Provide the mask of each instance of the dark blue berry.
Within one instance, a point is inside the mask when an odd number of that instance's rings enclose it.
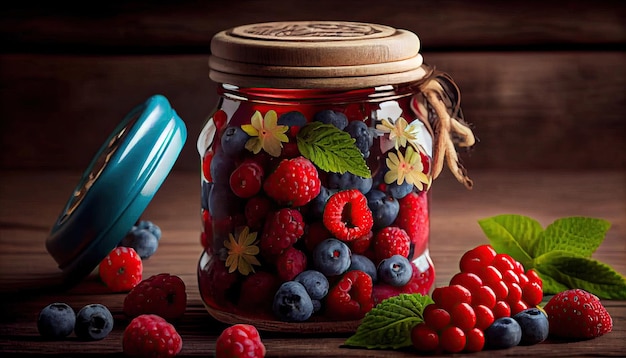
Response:
[[[314,116],[314,120],[321,122],[325,124],[329,124],[333,125],[339,129],[344,130],[348,124],[348,120],[345,114],[331,110],[324,110],[317,112]]]
[[[413,273],[412,266],[409,260],[405,257],[401,255],[394,255],[383,260],[378,264],[377,272],[379,280],[393,286],[403,286],[409,282]]]
[[[391,225],[395,220],[399,212],[399,202],[393,197],[379,190],[374,189],[367,193],[366,195],[368,206],[372,213],[374,224],[374,229],[380,229]]]
[[[361,121],[351,121],[344,130],[349,133],[351,137],[355,139],[355,144],[362,154],[364,158],[368,158],[370,154],[370,149],[373,144],[373,135],[366,124]]]
[[[320,300],[316,300],[312,299],[313,308],[313,312],[315,313],[320,311],[322,307],[322,302]]]
[[[307,118],[301,112],[297,111],[293,111],[282,114],[278,119],[278,125],[285,125],[291,127],[304,127],[307,123]]]
[[[69,336],[74,329],[76,319],[76,315],[73,309],[68,305],[64,303],[53,303],[41,309],[37,322],[38,331],[40,335],[46,338],[55,339],[63,338]]]
[[[543,342],[548,337],[549,331],[549,323],[546,315],[537,308],[530,308],[520,312],[512,317],[517,321],[521,328],[522,334],[520,345],[532,345]]]
[[[209,210],[210,194],[213,187],[213,183],[202,181],[201,196],[201,208],[205,210]]]
[[[330,238],[323,241],[316,246],[312,255],[314,267],[317,270],[321,272],[326,276],[337,276],[347,271],[351,263],[351,253],[349,247],[343,242],[334,238]]]
[[[215,183],[209,199],[209,212],[214,219],[223,219],[229,216],[233,216],[241,212],[242,200],[233,193],[229,184],[219,184]]]
[[[137,253],[141,259],[147,259],[153,255],[156,251],[158,247],[159,241],[154,234],[150,231],[146,229],[139,229],[138,227],[134,227],[134,228],[130,230],[121,242],[121,246],[133,248]]]
[[[329,282],[327,278],[321,272],[313,270],[307,270],[302,272],[295,277],[294,281],[301,283],[305,288],[307,292],[312,300],[320,300],[325,297],[328,292],[329,288]]]
[[[310,210],[310,214],[317,218],[321,218],[323,215],[324,208],[330,196],[332,196],[337,190],[330,190],[322,185],[320,188],[320,193],[313,199],[311,201],[309,206]]]
[[[351,264],[348,271],[356,270],[363,271],[371,277],[373,282],[377,282],[378,278],[377,273],[377,269],[374,263],[366,256],[357,254],[353,254],[351,257]]]
[[[372,178],[366,178],[347,172],[342,174],[333,172],[328,174],[327,179],[327,185],[329,189],[345,190],[350,189],[357,189],[364,194],[368,193],[372,187]]]
[[[414,187],[414,185],[406,181],[405,181],[401,184],[397,184],[397,182],[393,182],[393,183],[387,185],[387,192],[393,197],[397,199],[401,199],[408,195],[409,193],[413,191]]]
[[[237,126],[228,126],[224,131],[221,138],[221,149],[227,156],[232,157],[236,157],[244,151],[246,143],[250,137],[247,133]]]
[[[215,151],[215,153],[211,161],[210,168],[210,173],[214,183],[225,184],[229,185],[230,176],[236,167],[236,162],[226,155],[222,150]]]
[[[111,331],[113,329],[114,321],[111,313],[106,306],[99,304],[90,304],[83,307],[78,313],[76,317],[76,323],[74,329],[76,335],[79,339],[86,340],[100,340],[106,337]]]
[[[138,229],[145,229],[151,232],[157,239],[157,240],[161,240],[162,232],[159,226],[158,226],[151,221],[147,220],[143,220],[141,221],[135,225]]]
[[[304,286],[300,283],[295,281],[287,281],[281,285],[275,294],[272,308],[275,315],[281,320],[291,322],[299,322],[307,320],[314,313],[314,305]]]
[[[517,321],[510,317],[502,317],[497,319],[484,331],[485,341],[485,348],[490,349],[504,349],[516,346],[520,343],[522,336],[522,331],[520,326]]]

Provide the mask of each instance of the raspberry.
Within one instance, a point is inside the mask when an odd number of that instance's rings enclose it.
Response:
[[[293,280],[296,276],[305,270],[307,266],[307,259],[305,253],[291,246],[278,256],[276,262],[276,266],[278,273],[279,278],[285,281],[289,281]]]
[[[135,317],[126,328],[123,334],[123,352],[127,355],[141,357],[174,357],[182,350],[182,339],[174,327],[164,319],[156,315],[148,314]]]
[[[152,276],[142,281],[130,291],[124,300],[123,307],[124,313],[129,317],[135,317],[144,314],[155,314],[167,320],[173,320],[182,317],[186,310],[187,297],[183,280],[177,276],[164,273]]]
[[[372,281],[371,277],[362,271],[354,270],[346,273],[329,292],[326,299],[328,316],[334,319],[355,320],[363,318],[367,312],[371,311],[374,305],[372,297]]]
[[[324,208],[323,218],[323,222],[327,229],[338,239],[345,241],[352,241],[366,234],[372,229],[373,223],[372,214],[367,204],[367,198],[358,190],[352,189],[337,192],[329,198]]]
[[[362,255],[366,253],[370,247],[372,240],[374,232],[370,231],[364,235],[359,237],[354,240],[347,242],[353,254],[358,254]]]
[[[248,275],[242,283],[239,297],[238,306],[247,311],[259,311],[261,312],[271,310],[274,295],[280,284],[278,278],[274,275],[270,273],[262,271],[258,271],[258,272]]]
[[[298,210],[287,208],[283,208],[269,216],[266,222],[260,242],[260,249],[264,256],[272,258],[278,256],[286,249],[295,243],[304,233],[304,224],[302,216]]]
[[[261,358],[265,356],[266,350],[258,331],[254,326],[246,324],[236,324],[223,330],[216,342],[216,350],[215,354],[216,358],[232,358],[255,357]]]
[[[394,255],[400,255],[406,257],[408,257],[410,250],[410,238],[404,230],[398,227],[390,226],[379,231],[375,236],[373,241],[373,245],[375,260],[375,262],[379,262]]]
[[[267,217],[267,213],[272,211],[273,205],[270,199],[262,195],[258,195],[253,197],[246,201],[245,207],[244,211],[247,225],[252,231],[258,231],[262,229]]]
[[[215,255],[214,258],[202,269],[202,273],[206,278],[203,285],[199,285],[202,287],[201,295],[206,299],[209,299],[219,304],[226,304],[228,301],[229,294],[237,281],[237,273],[229,273],[224,261],[219,260]]]
[[[399,200],[399,212],[394,224],[395,225],[405,230],[409,237],[415,257],[420,255],[427,249],[429,234],[429,224],[428,195],[424,192],[419,193],[411,192]]]
[[[142,275],[143,267],[141,259],[134,249],[126,247],[117,247],[102,260],[99,266],[99,274],[101,279],[109,289],[115,292],[124,292],[129,291],[139,283],[142,279]]]
[[[423,322],[414,327],[411,331],[411,341],[414,348],[421,352],[432,352],[436,350],[439,346],[439,337],[437,331],[427,326]]]
[[[327,239],[333,237],[321,221],[316,221],[305,227],[305,231],[303,235],[302,239],[308,252],[312,252],[318,244]]]
[[[278,203],[282,205],[289,205],[295,207],[303,206],[309,202],[319,194],[321,185],[316,168],[309,160],[303,157],[299,157],[291,159],[285,159],[281,161],[275,171],[269,175],[263,185],[265,192]]]
[[[466,336],[464,332],[459,327],[451,326],[442,331],[440,335],[440,345],[443,350],[447,352],[453,353],[457,353],[462,351],[465,347],[466,343]]]
[[[249,198],[257,194],[261,190],[264,172],[260,165],[252,161],[245,161],[240,165],[231,173],[229,183],[230,183],[230,187],[234,194],[242,198]]]

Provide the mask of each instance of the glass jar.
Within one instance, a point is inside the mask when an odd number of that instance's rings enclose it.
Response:
[[[430,293],[436,274],[428,252],[430,188],[445,159],[457,162],[453,171],[462,183],[472,186],[448,145],[472,146],[473,137],[459,117],[458,90],[451,79],[423,64],[416,34],[376,24],[337,22],[284,22],[247,25],[221,32],[213,38],[209,77],[218,83],[219,103],[199,135],[198,148],[202,161],[202,241],[204,249],[197,268],[201,297],[210,315],[226,323],[251,323],[261,329],[299,332],[354,331],[362,317],[381,300],[403,293]]]

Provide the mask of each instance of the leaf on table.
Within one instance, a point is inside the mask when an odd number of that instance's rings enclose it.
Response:
[[[529,248],[529,243],[534,242],[543,230],[540,224],[535,219],[520,215],[500,215],[484,219],[477,221],[489,240],[491,245],[497,252],[509,254],[518,261],[522,263],[526,268],[530,268],[532,261]]]
[[[556,220],[548,226],[534,243],[531,251],[533,256],[537,257],[548,252],[561,250],[585,257],[590,257],[597,249],[604,239],[611,225],[608,221],[600,219],[584,217],[569,217]]]

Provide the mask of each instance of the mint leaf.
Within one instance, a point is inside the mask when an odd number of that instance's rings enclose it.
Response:
[[[611,225],[608,221],[594,218],[578,217],[569,217],[556,220],[548,226],[539,238],[533,245],[533,253],[535,257],[556,250],[561,250],[585,257],[589,257],[599,247]]]
[[[370,171],[360,151],[355,145],[355,141],[350,134],[339,129],[332,125],[319,122],[311,122],[302,127],[297,136],[297,145],[299,150],[302,155],[310,160],[321,169],[328,172],[334,172],[342,174],[348,172],[366,178],[372,177]]]
[[[535,267],[540,274],[545,274],[566,286],[572,288],[580,288],[590,292],[602,298],[609,299],[626,299],[626,278],[607,265],[591,258],[578,255],[562,250],[554,250],[540,256],[535,259]],[[544,285],[544,292],[549,293],[556,293],[561,291],[547,292]]]
[[[527,268],[531,268],[532,262],[531,251],[530,246],[539,236],[543,230],[540,224],[535,220],[525,216],[519,215],[501,215],[477,221],[489,240],[492,247],[499,253],[505,253],[510,255]]]
[[[423,312],[425,307],[433,302],[429,296],[424,296],[420,294],[402,294],[383,301],[366,314],[362,322],[357,329],[356,333],[345,341],[344,345],[348,346],[372,349],[397,349],[411,346],[411,331],[413,327],[423,321]]]

